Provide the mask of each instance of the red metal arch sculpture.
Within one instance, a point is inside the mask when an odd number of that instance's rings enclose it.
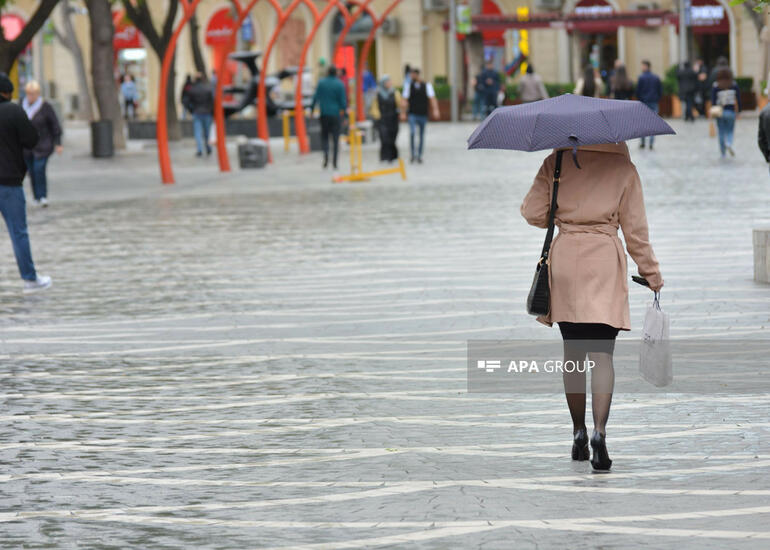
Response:
[[[376,17],[368,5],[374,0],[352,0],[351,3],[360,7],[352,17],[345,4],[338,0],[330,0],[322,13],[314,13],[316,23],[306,39],[301,55],[298,70],[298,76],[295,94],[295,127],[299,150],[300,154],[307,154],[310,150],[304,118],[302,100],[302,92],[303,82],[301,76],[304,70],[306,56],[318,30],[323,21],[336,5],[345,18],[345,25],[337,41],[333,54],[332,60],[336,58],[337,53],[343,42],[349,30],[364,12],[369,13],[374,21]]]
[[[278,20],[270,39],[267,44],[263,57],[262,69],[260,72],[257,97],[257,105],[258,113],[257,118],[258,134],[259,138],[269,142],[269,131],[267,119],[266,82],[266,73],[270,56],[278,37],[292,14],[301,4],[305,4],[312,12],[317,10],[311,0],[294,0],[289,4],[285,10],[281,7],[277,0],[268,0],[273,7],[277,15]],[[272,163],[272,155],[268,145],[268,159]],[[301,74],[297,76],[301,80]]]
[[[156,128],[156,134],[162,182],[166,184],[173,184],[175,180],[169,152],[167,112],[167,99],[168,81],[171,65],[174,59],[176,44],[181,33],[202,0],[179,0],[183,10],[183,15],[170,40],[164,55],[161,72],[158,101],[158,112]]]
[[[229,172],[231,169],[226,147],[226,123],[223,106],[223,97],[224,79],[220,77],[217,81],[215,93],[215,104],[214,111],[217,140],[217,147],[218,159],[221,172]],[[216,60],[217,70],[218,75],[223,75],[229,51],[235,48],[237,37],[237,31],[242,25],[246,18],[260,0],[250,0],[245,6],[238,0],[231,0],[237,12],[237,19],[234,26],[235,31],[231,34],[229,48],[224,48]]]
[[[377,20],[373,21],[373,25],[359,56],[357,73],[359,76],[363,74],[365,63],[378,29],[383,25],[386,19],[395,8],[400,4],[402,0],[394,0]],[[364,107],[363,92],[363,78],[356,78],[356,108],[358,121],[362,121],[366,120],[366,116]]]

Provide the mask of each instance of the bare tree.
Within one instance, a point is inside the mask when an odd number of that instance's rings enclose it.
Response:
[[[202,54],[199,36],[199,32],[200,26],[196,15],[194,14],[190,19],[189,24],[189,28],[191,43],[191,47],[196,71],[206,76],[208,76],[205,62]]]
[[[89,14],[91,43],[91,69],[93,88],[101,120],[112,120],[114,145],[118,149],[125,149],[124,125],[118,95],[118,91],[114,74],[114,52],[113,43],[115,31],[112,17],[111,4],[110,0],[85,0]]]
[[[56,36],[59,41],[71,54],[75,67],[78,89],[78,118],[89,120],[93,120],[92,96],[91,95],[82,50],[77,38],[71,16],[77,10],[70,4],[70,0],[61,0],[62,23],[64,30],[63,34],[54,24],[53,29]]]
[[[159,31],[156,26],[149,9],[148,0],[121,0],[127,16],[142,33],[157,56],[161,65],[174,30],[174,25],[179,5],[179,0],[168,0],[167,9],[164,20]],[[176,87],[175,56],[170,69],[167,92],[168,132],[170,140],[181,140],[181,130],[178,120],[178,115],[176,107]]]
[[[0,72],[9,73],[16,59],[24,50],[44,24],[57,4],[59,0],[41,0],[33,14],[18,36],[12,40],[6,40],[0,24]],[[0,14],[11,2],[11,0],[0,0]]]

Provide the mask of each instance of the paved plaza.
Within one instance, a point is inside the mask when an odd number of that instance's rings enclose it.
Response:
[[[523,221],[518,208],[545,153],[464,150],[472,124],[429,125],[425,165],[408,165],[408,182],[389,176],[364,184],[332,184],[317,154],[299,157],[274,142],[275,164],[263,170],[219,174],[214,160],[195,160],[190,142],[172,149],[178,184],[161,187],[154,150],[136,142],[116,159],[101,162],[88,157],[86,130],[70,128],[65,155],[49,164],[51,208],[29,210],[33,250],[40,271],[55,278],[51,292],[23,296],[7,234],[0,235],[0,346],[2,389],[0,458],[0,548],[305,549],[410,548],[438,549],[665,548],[727,549],[770,548],[770,384],[761,383],[767,362],[753,366],[759,380],[753,392],[630,393],[639,376],[633,368],[619,368],[607,442],[614,464],[610,474],[592,474],[590,463],[570,461],[571,423],[560,385],[547,394],[483,394],[466,392],[466,342],[472,339],[559,339],[558,331],[541,326],[525,313],[524,302],[544,233]],[[643,182],[652,240],[666,283],[661,297],[675,338],[742,342],[770,342],[770,286],[752,282],[752,227],[770,226],[770,176],[756,146],[756,118],[737,121],[736,158],[722,160],[706,123],[672,123],[679,136],[658,138],[655,152],[630,148]],[[633,330],[620,338],[636,341],[651,292],[638,286],[630,289]],[[703,361],[703,377],[730,378],[730,365]],[[376,168],[377,150],[367,145],[363,162]],[[404,156],[407,142],[403,126],[399,142]]]

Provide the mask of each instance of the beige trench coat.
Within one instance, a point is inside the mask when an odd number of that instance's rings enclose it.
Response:
[[[650,243],[641,183],[625,143],[579,147],[578,155],[579,169],[574,165],[570,149],[564,152],[555,223],[560,230],[552,245],[549,261],[551,296],[550,315],[538,317],[539,321],[550,326],[561,321],[577,323],[604,323],[623,330],[631,329],[628,296],[627,257],[617,233],[619,226],[622,230],[629,253],[653,289],[659,289],[663,284],[658,263]],[[554,150],[544,161],[534,182],[521,207],[521,213],[529,224],[545,229],[548,224],[556,154]]]

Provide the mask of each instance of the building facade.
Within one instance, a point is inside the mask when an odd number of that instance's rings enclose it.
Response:
[[[469,5],[474,20],[469,33],[458,36],[458,66],[465,87],[486,58],[517,77],[517,59],[525,59],[534,65],[546,82],[574,82],[587,62],[606,70],[618,58],[625,63],[632,78],[638,74],[641,60],[648,59],[658,73],[679,61],[678,23],[672,15],[676,8],[674,0],[650,2],[643,0],[458,0]],[[388,74],[400,85],[405,65],[422,68],[427,81],[449,75],[448,0],[401,0],[379,32],[368,59],[369,68],[377,76]],[[729,6],[729,0],[692,0],[689,40],[690,58],[702,57],[711,66],[719,55],[727,57],[736,75],[754,77],[756,92],[768,73],[768,43],[760,38],[768,35],[766,14],[754,16],[743,6]],[[197,12],[199,41],[208,73],[233,32],[238,32],[239,49],[264,51],[279,19],[269,1],[259,1],[240,30],[233,28],[232,3],[228,0],[203,0]],[[66,114],[76,110],[77,82],[73,58],[48,29],[34,40],[18,65],[19,79],[35,78],[41,81]],[[134,75],[142,95],[140,115],[152,118],[156,109],[160,62],[143,38],[116,7],[116,78],[128,72]],[[335,9],[320,25],[306,60],[314,81],[330,63],[351,67],[371,28],[372,18],[366,14],[354,25],[336,59],[331,59],[343,20]],[[270,74],[298,63],[304,40],[315,24],[312,12],[302,4],[289,18],[276,43],[267,68]],[[176,54],[176,89],[180,92],[185,75],[196,73],[189,25],[180,36]],[[71,16],[87,67],[90,61],[88,16],[78,1]],[[37,3],[33,0],[17,0],[3,12],[3,27],[29,19]],[[506,20],[537,20],[545,16],[552,20],[545,26],[527,29],[504,25]],[[237,84],[245,78],[243,66],[230,61],[222,77]],[[625,26],[624,16],[644,10],[651,14],[638,26]],[[168,4],[161,1],[149,3],[159,27]],[[393,0],[372,0],[370,5],[376,17],[383,13]],[[56,9],[51,22],[62,30],[62,7]],[[320,12],[327,2],[318,0],[313,3]],[[573,27],[570,18],[584,18],[580,25]],[[283,0],[279,3],[285,8],[290,2]],[[288,79],[282,86],[292,88]],[[661,18],[659,12],[670,12]]]

